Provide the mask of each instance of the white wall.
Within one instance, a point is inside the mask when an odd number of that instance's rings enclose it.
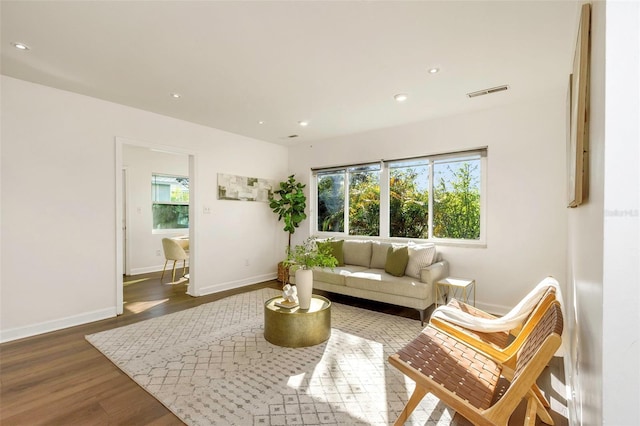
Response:
[[[640,6],[637,2],[593,1],[592,18],[590,141],[590,192],[588,202],[569,213],[568,255],[569,297],[567,305],[571,345],[567,377],[573,396],[569,405],[572,424],[630,426],[640,424],[640,352],[638,346],[640,339],[640,153],[638,141],[640,137]]]
[[[127,227],[129,232],[128,255],[129,268],[131,275],[161,270],[165,260],[162,254],[162,238],[188,234],[188,229],[170,232],[166,231],[152,232],[153,224],[151,188],[151,174],[162,174],[189,177],[189,161],[187,155],[154,151],[144,147],[125,145],[123,149],[123,161],[127,176],[127,203],[128,216]]]
[[[539,99],[499,108],[348,136],[311,144],[301,144],[290,150],[290,167],[299,179],[308,182],[310,167],[317,167],[434,154],[488,146],[487,187],[487,243],[485,248],[439,246],[438,249],[449,262],[452,275],[476,278],[478,291],[478,305],[499,313],[513,306],[536,284],[547,275],[554,275],[562,284],[565,280],[566,260],[566,219],[567,215],[565,190],[566,126],[566,93],[553,93]],[[297,243],[309,234],[307,226],[294,236]]]
[[[122,137],[164,147],[176,147],[196,153],[197,173],[196,205],[198,250],[194,264],[199,264],[196,287],[198,294],[231,288],[275,277],[275,265],[280,259],[287,237],[266,203],[217,201],[217,172],[281,180],[287,176],[287,150],[283,147],[88,97],[2,76],[2,129],[2,264],[0,290],[0,339],[4,341],[110,316],[116,313],[115,137]],[[202,214],[204,204],[211,208],[211,214]]]
[[[569,408],[572,424],[597,425],[602,424],[602,381],[601,370],[603,353],[602,348],[602,273],[603,244],[604,234],[603,225],[604,179],[604,117],[604,62],[605,20],[603,3],[595,3],[592,8],[591,31],[591,60],[589,160],[589,200],[579,207],[569,211],[568,241],[568,291],[566,297],[566,316],[568,321],[569,357],[565,360],[567,381],[572,392]]]
[[[640,425],[640,2],[606,2],[606,63],[605,168],[603,290],[603,372],[603,423],[609,425]]]

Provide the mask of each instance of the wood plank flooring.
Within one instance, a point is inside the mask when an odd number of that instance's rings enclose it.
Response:
[[[116,367],[105,357],[85,340],[84,336],[200,305],[239,293],[265,287],[280,288],[280,282],[270,281],[234,290],[196,298],[186,295],[186,284],[172,285],[161,285],[158,272],[134,277],[125,277],[125,281],[138,281],[124,287],[125,312],[122,316],[2,344],[0,346],[0,422],[3,426],[20,425],[183,425],[181,421]],[[418,319],[417,311],[335,295],[328,296],[337,303],[348,303],[365,308]],[[557,390],[552,389],[550,377],[561,375],[564,384],[563,373],[552,366],[546,383],[541,383],[541,388],[559,395]],[[560,415],[553,415],[557,425],[562,426],[567,424],[566,419]],[[510,424],[522,424],[522,417],[514,418]]]

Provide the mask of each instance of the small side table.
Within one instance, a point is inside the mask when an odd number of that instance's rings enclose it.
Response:
[[[445,305],[450,298],[455,298],[467,304],[471,304],[469,300],[472,289],[473,293],[473,301],[472,305],[475,306],[476,298],[476,284],[474,279],[468,279],[451,277],[447,277],[436,282],[436,299],[435,303],[436,307],[439,305],[439,301],[442,299]]]
[[[317,345],[329,339],[331,332],[331,302],[324,297],[317,295],[312,295],[310,307],[307,311],[297,307],[290,309],[280,307],[275,304],[284,300],[281,296],[274,297],[266,301],[264,311],[264,337],[270,343],[280,346],[296,348]]]

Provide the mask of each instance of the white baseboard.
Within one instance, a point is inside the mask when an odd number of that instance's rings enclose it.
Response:
[[[256,284],[262,282],[273,280],[277,278],[277,273],[270,273],[251,277],[240,280],[227,282],[223,283],[219,283],[211,286],[203,287],[197,289],[197,296],[201,296],[242,287],[247,285]]]
[[[578,401],[576,401],[576,395],[578,393],[574,387],[574,368],[571,362],[571,355],[569,350],[566,350],[563,358],[565,377],[565,396],[567,403],[567,417],[569,425],[576,425],[580,424],[578,414]]]
[[[0,331],[0,343],[2,343],[55,331],[66,328],[114,317],[116,316],[116,309],[114,307],[80,314],[68,317],[21,327]]]
[[[116,307],[104,309],[80,314],[68,317],[15,328],[6,330],[0,330],[0,343],[7,342],[67,328],[92,322],[114,317],[116,316]],[[251,277],[240,280],[221,283],[198,289],[198,296],[206,295],[275,279],[278,277],[276,272]],[[156,271],[151,267],[149,268],[141,268],[149,271],[135,273],[146,273]],[[156,270],[162,270],[162,266],[160,268]]]
[[[494,315],[503,315],[509,312],[512,308],[506,306],[500,305],[490,304],[484,303],[477,301],[476,306],[477,308]]]
[[[131,272],[131,276],[149,273],[162,271],[163,267],[163,265],[158,265],[160,266],[153,266],[137,268],[132,268],[130,272]],[[172,263],[167,264],[169,273],[171,273],[171,271]],[[176,264],[176,270],[178,269],[178,265],[182,265],[181,261],[179,264]]]

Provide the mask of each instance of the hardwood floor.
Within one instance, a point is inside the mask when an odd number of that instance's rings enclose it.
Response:
[[[182,425],[181,421],[116,367],[105,357],[85,340],[84,336],[200,305],[239,293],[265,287],[280,288],[280,283],[271,281],[211,295],[195,298],[185,294],[186,284],[162,285],[159,281],[159,272],[135,277],[125,277],[124,298],[124,314],[118,317],[6,343],[0,345],[0,425]],[[334,301],[418,319],[417,311],[335,295],[329,296]],[[552,393],[559,400],[563,400],[564,373],[552,365],[541,384],[541,388]],[[566,418],[553,414],[557,426],[567,425]],[[556,387],[553,377],[561,377],[561,390]],[[521,414],[518,420],[514,417],[509,424],[522,424]]]

